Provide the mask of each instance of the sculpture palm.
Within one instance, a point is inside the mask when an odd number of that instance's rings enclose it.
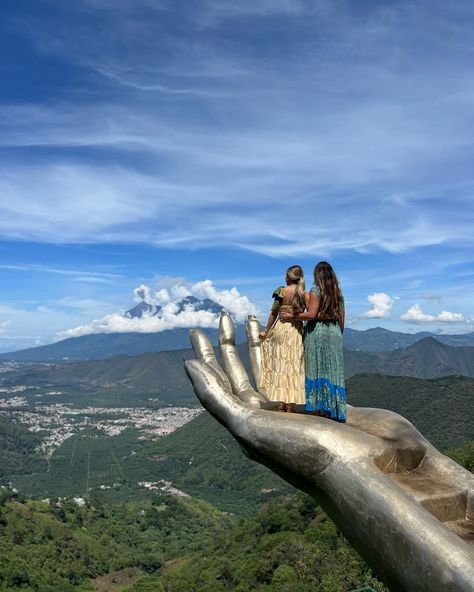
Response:
[[[218,338],[224,370],[217,361],[210,341],[201,330],[191,330],[190,337],[197,359],[186,362],[186,369],[196,394],[204,407],[229,430],[250,458],[265,465],[294,486],[313,496],[378,575],[394,592],[474,592],[474,548],[469,544],[473,539],[474,476],[438,451],[403,417],[389,411],[348,406],[347,423],[342,424],[314,416],[278,413],[262,392],[253,389],[235,347],[233,322],[227,314],[222,313]],[[251,366],[257,385],[261,367],[260,326],[255,317],[249,317],[247,328]]]

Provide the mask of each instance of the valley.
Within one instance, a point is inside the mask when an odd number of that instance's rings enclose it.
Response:
[[[369,585],[374,591],[387,592],[312,499],[297,492],[274,473],[244,456],[237,442],[199,405],[183,369],[183,359],[194,357],[190,348],[78,361],[40,363],[11,361],[0,362],[0,468],[0,508],[7,569],[0,577],[0,590],[17,590],[16,582],[39,581],[41,569],[47,579],[37,590],[105,590],[112,589],[123,592],[200,590],[219,591],[240,586],[238,590],[289,590],[299,585],[304,591],[345,592]],[[474,383],[472,376],[472,347],[447,345],[428,336],[405,348],[388,351],[346,351],[347,398],[352,405],[388,408],[405,416],[439,449],[446,450],[472,471]],[[59,548],[65,535],[74,553],[89,559],[56,558],[63,572],[39,566],[53,553],[52,544]],[[325,566],[306,567],[299,558],[322,557]],[[33,566],[23,562],[22,553],[36,544]],[[237,346],[244,365],[249,366],[247,345]],[[110,553],[104,556],[102,545],[110,547]]]

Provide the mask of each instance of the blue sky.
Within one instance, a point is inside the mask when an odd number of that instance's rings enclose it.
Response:
[[[450,3],[440,1],[220,0],[77,0],[73,3],[48,0],[8,0],[2,3],[0,118],[0,351],[47,342],[69,330],[131,306],[134,288],[144,283],[153,292],[176,283],[190,285],[209,278],[218,291],[235,288],[263,311],[269,307],[269,296],[290,264],[301,263],[309,279],[315,262],[324,258],[332,262],[341,279],[352,327],[362,329],[378,325],[396,330],[473,331],[474,55],[474,6],[469,0]]]

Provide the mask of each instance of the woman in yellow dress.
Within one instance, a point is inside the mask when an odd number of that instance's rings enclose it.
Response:
[[[265,330],[259,334],[262,341],[262,370],[259,388],[263,390],[270,400],[279,402],[278,410],[284,412],[295,412],[295,404],[302,404],[306,403],[305,394],[304,351],[303,346],[303,326],[301,321],[289,322],[282,322],[278,316],[280,312],[299,313],[306,310],[304,272],[300,266],[295,265],[287,269],[286,276],[286,286],[280,286],[273,293],[274,303],[271,310]]]

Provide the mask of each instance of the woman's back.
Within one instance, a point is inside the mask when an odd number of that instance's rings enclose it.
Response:
[[[290,285],[281,287],[281,306],[288,306],[293,307],[293,304],[296,291],[296,285]],[[306,306],[307,306],[309,299],[309,293],[304,291],[304,295]]]

